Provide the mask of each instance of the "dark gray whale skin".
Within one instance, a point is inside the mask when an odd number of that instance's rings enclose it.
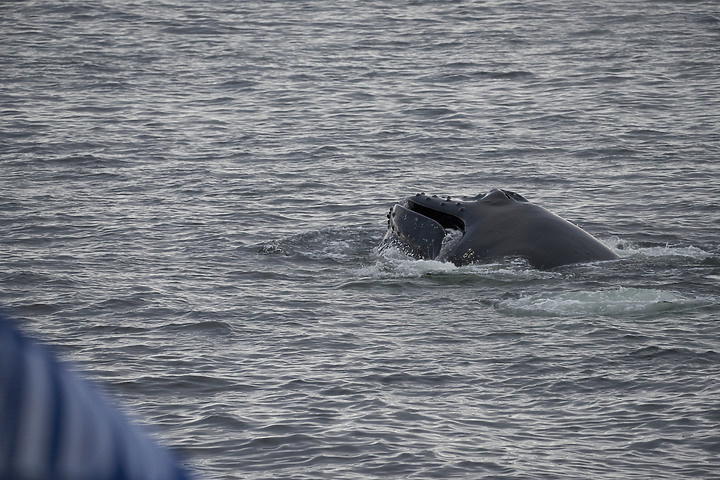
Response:
[[[455,200],[419,194],[408,198],[405,205],[395,204],[388,215],[388,230],[382,245],[398,245],[415,258],[436,259],[440,252],[443,240],[448,233],[456,230],[463,236],[443,255],[443,259],[460,266],[475,263],[480,263],[506,257],[523,257],[536,269],[549,269],[570,264],[619,259],[614,252],[582,229],[541,207],[529,202],[519,194],[507,190],[493,189],[489,193]]]

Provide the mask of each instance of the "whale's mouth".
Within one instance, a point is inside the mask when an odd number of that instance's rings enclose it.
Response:
[[[416,258],[435,259],[442,255],[442,250],[459,241],[465,235],[466,227],[465,221],[461,217],[464,207],[461,202],[452,202],[449,198],[443,199],[435,196],[429,197],[422,194],[407,198],[404,204],[397,204],[391,207],[388,217],[388,230],[382,244],[386,246],[392,245],[398,246],[406,253]]]
[[[422,205],[410,198],[407,202],[407,208],[412,211],[418,214],[433,220],[442,226],[446,230],[452,230],[459,231],[464,233],[466,228],[465,223],[462,219],[457,216],[447,212],[430,207],[426,205]]]

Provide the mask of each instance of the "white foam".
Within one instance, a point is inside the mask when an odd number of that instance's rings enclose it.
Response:
[[[422,260],[411,258],[400,248],[390,245],[379,251],[376,264],[360,268],[357,272],[359,276],[375,279],[419,277],[430,275],[471,275],[494,281],[507,282],[513,282],[561,277],[562,273],[543,271],[532,268],[524,259],[504,259],[500,262],[492,263],[473,264],[459,267],[450,262],[439,260]]]
[[[378,259],[374,265],[367,266],[363,267],[358,270],[358,275],[362,277],[369,277],[373,279],[398,278],[406,278],[419,277],[430,274],[446,273],[450,273],[457,270],[457,267],[452,263],[433,260],[419,260],[409,257],[402,251],[395,246],[389,245],[380,252]]]
[[[443,239],[440,251],[436,257],[440,260],[446,260],[451,249],[455,247],[459,241],[463,238],[464,234],[462,231],[458,230],[451,229],[447,229],[445,237]]]
[[[697,247],[692,246],[674,245],[670,244],[650,246],[643,247],[617,237],[604,240],[604,243],[616,253],[622,257],[684,257],[696,259],[704,259],[713,255]]]
[[[348,242],[340,240],[329,240],[322,249],[322,253],[320,255],[316,255],[316,257],[323,258],[330,258],[336,260],[344,260],[350,257],[349,252],[351,252],[351,246]]]
[[[704,303],[703,299],[687,297],[677,292],[666,290],[635,288],[618,287],[613,289],[595,290],[587,290],[540,293],[502,301],[498,304],[497,308],[514,314],[537,315],[555,315],[564,316],[593,314],[610,315],[633,313],[648,313],[664,311]]]

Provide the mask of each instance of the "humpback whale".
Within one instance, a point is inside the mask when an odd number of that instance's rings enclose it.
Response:
[[[407,198],[405,203],[392,206],[388,215],[388,229],[380,249],[395,245],[414,258],[447,260],[459,266],[493,260],[505,257],[523,257],[536,269],[551,269],[559,266],[577,263],[611,260],[619,258],[613,251],[579,227],[537,205],[533,204],[517,193],[501,189],[493,189],[489,193],[454,200],[450,197],[428,196],[422,193]],[[439,259],[444,242],[446,245]]]

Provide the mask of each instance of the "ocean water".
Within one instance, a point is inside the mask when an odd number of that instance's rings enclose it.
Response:
[[[25,328],[110,391],[133,416],[179,452],[202,479],[347,478],[647,479],[716,478],[720,472],[720,6],[714,1],[438,2],[152,1],[120,2],[105,0],[88,5],[70,1],[3,1],[0,10],[0,305]],[[517,259],[460,267],[379,250],[389,206],[412,194],[473,195],[505,187],[583,227],[621,255],[618,261],[538,271]]]

